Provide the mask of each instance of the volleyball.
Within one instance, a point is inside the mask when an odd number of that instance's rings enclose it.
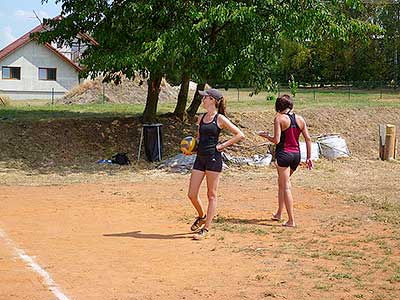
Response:
[[[180,144],[180,149],[183,154],[188,155],[192,155],[194,151],[195,152],[196,152],[197,142],[195,138],[191,136],[188,136],[183,139],[182,140]]]

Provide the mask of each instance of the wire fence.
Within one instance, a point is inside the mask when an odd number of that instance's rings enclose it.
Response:
[[[273,100],[280,95],[285,94],[290,94],[298,98],[316,101],[334,99],[340,98],[344,100],[358,100],[356,99],[374,100],[383,99],[400,100],[400,85],[380,81],[368,82],[343,82],[327,84],[317,83],[310,84],[308,83],[298,83],[291,85],[287,83],[276,83],[271,91],[261,90],[256,93],[254,88],[248,87],[243,87],[242,85],[233,83],[216,85],[215,88],[224,89],[230,100],[235,100],[239,101],[263,99],[268,100]]]
[[[400,99],[400,84],[395,84],[391,82],[379,81],[364,81],[362,82],[337,82],[328,84],[326,83],[297,83],[293,84],[283,83],[274,83],[273,88],[269,90],[263,89],[256,91],[252,86],[247,86],[240,82],[236,83],[234,82],[212,85],[214,87],[222,90],[224,95],[231,101],[236,101],[269,100],[273,101],[280,95],[285,94],[289,94],[299,99],[310,101],[328,101],[337,99],[348,100],[383,100],[388,99],[396,101]],[[56,95],[54,89],[48,92],[48,96],[42,99],[48,99],[51,104],[70,103],[82,104],[89,103],[105,104],[106,103],[115,103],[138,104],[145,103],[146,99],[147,89],[141,87],[135,88],[127,88],[123,86],[113,86],[109,84],[101,83],[92,87],[88,87],[86,92],[81,94],[77,93],[69,99],[59,102],[60,95]],[[160,103],[168,102],[172,103],[176,102],[179,88],[170,86],[160,94]],[[195,86],[191,86],[189,93],[188,102],[192,100],[195,90]]]

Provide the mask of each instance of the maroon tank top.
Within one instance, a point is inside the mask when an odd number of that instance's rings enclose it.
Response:
[[[290,125],[286,130],[282,131],[280,141],[277,145],[276,150],[276,151],[295,152],[300,152],[299,142],[299,138],[301,131],[296,121],[295,114],[293,113],[291,114],[287,113],[286,115],[289,117],[290,121]]]

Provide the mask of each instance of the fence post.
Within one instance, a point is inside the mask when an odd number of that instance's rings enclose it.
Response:
[[[379,128],[378,126],[379,132],[379,158],[382,160],[384,160],[384,150],[385,142],[386,126],[383,124],[379,124]]]
[[[384,156],[384,160],[391,160],[395,158],[395,144],[396,138],[395,140],[396,134],[396,129],[395,125],[387,124],[386,127],[385,143]]]
[[[316,95],[315,82],[313,85],[313,97],[315,103],[316,100]]]
[[[351,84],[349,81],[348,88],[349,86],[348,91],[348,99],[350,102],[351,98]]]
[[[388,124],[384,125],[379,125],[379,155],[382,160],[391,160],[396,158],[396,126],[391,124]]]
[[[52,88],[51,97],[52,101],[52,105],[54,105],[54,88]]]

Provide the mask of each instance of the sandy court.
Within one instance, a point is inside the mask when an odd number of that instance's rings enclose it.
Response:
[[[268,219],[276,206],[276,188],[274,182],[267,182],[262,175],[254,178],[224,176],[220,184],[218,216],[209,238],[201,242],[193,241],[189,228],[194,216],[194,210],[185,196],[189,177],[180,175],[147,177],[131,183],[113,182],[43,186],[0,186],[0,228],[6,236],[0,237],[0,300],[30,299],[51,300],[57,299],[39,274],[26,265],[15,253],[15,248],[21,249],[49,274],[65,297],[76,300],[179,299],[263,299],[269,297],[287,299],[341,299],[354,294],[354,289],[363,292],[363,288],[352,282],[335,282],[340,287],[326,291],[315,287],[325,275],[321,268],[336,270],[344,268],[342,261],[327,257],[333,251],[361,251],[350,243],[375,232],[391,234],[389,230],[367,219],[368,208],[349,206],[338,196],[317,191],[294,188],[295,210],[299,226],[295,229],[284,228]],[[364,274],[372,260],[384,255],[374,243],[365,243],[364,248],[369,246],[369,258],[358,258],[357,273]],[[374,282],[374,276],[382,276],[378,271],[364,280],[370,280],[370,289],[380,289],[387,284]],[[387,294],[398,295],[398,285]]]

